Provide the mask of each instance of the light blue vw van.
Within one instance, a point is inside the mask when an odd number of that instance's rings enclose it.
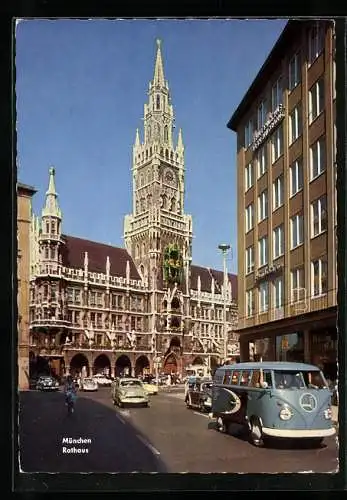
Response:
[[[331,393],[323,374],[317,366],[301,363],[279,362],[248,362],[222,366],[214,373],[212,393],[212,412],[210,416],[216,418],[219,430],[228,432],[232,424],[237,424],[249,427],[251,442],[256,446],[260,446],[267,442],[267,438],[288,438],[310,440],[318,444],[326,437],[334,435],[336,431],[332,423],[331,400]]]

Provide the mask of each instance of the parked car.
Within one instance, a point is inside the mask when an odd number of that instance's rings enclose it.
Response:
[[[40,376],[37,381],[36,386],[36,390],[49,391],[55,391],[59,390],[59,382],[51,376]]]
[[[120,408],[126,404],[142,405],[148,407],[149,405],[149,396],[140,380],[135,378],[117,378],[112,384],[111,388],[111,392],[113,403],[118,405]]]
[[[145,376],[142,381],[143,386],[148,395],[157,395],[158,393],[158,386],[156,383],[155,379],[152,377],[147,377]]]
[[[80,389],[82,391],[97,391],[98,389],[98,384],[95,378],[89,377],[88,377],[80,380],[79,390]]]
[[[102,374],[97,374],[92,377],[97,382],[98,386],[111,386],[112,382],[112,379]]]
[[[185,400],[187,408],[194,408],[198,409],[203,412],[210,411],[212,407],[212,381],[207,379],[202,379],[195,377],[191,377],[189,381],[187,389],[185,395]]]

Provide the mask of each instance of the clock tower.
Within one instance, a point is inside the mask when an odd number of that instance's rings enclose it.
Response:
[[[132,214],[125,216],[124,227],[125,246],[133,258],[141,274],[151,290],[164,290],[174,287],[184,294],[189,294],[189,268],[191,260],[192,218],[184,213],[185,169],[184,164],[184,148],[181,128],[175,141],[174,136],[174,113],[168,83],[165,79],[163,65],[160,40],[157,40],[157,49],[153,80],[149,84],[148,93],[148,101],[144,106],[143,129],[143,140],[140,139],[140,132],[137,128],[133,151],[132,174]]]

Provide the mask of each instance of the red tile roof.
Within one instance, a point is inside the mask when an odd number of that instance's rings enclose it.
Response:
[[[110,274],[113,276],[126,277],[126,264],[129,260],[130,270],[130,279],[140,280],[141,278],[131,257],[126,249],[116,247],[75,237],[63,235],[66,244],[62,249],[63,266],[79,269],[84,268],[84,253],[88,252],[88,271],[98,273],[106,273],[106,260],[108,255],[110,262]]]
[[[197,291],[197,286],[198,276],[200,276],[201,286],[201,291],[206,292],[211,292],[211,287],[212,277],[215,281],[215,293],[220,293],[220,288],[223,283],[224,276],[222,271],[211,269],[210,268],[193,265],[191,267],[191,288]],[[237,300],[238,285],[237,276],[228,272],[229,281],[231,281],[232,291],[232,295],[233,299]]]
[[[65,244],[62,250],[62,262],[64,266],[77,269],[84,269],[84,253],[88,252],[88,271],[98,273],[106,273],[106,260],[108,255],[110,261],[110,274],[113,276],[126,277],[126,264],[129,260],[130,270],[130,278],[137,280],[141,279],[132,258],[126,249],[91,241],[84,239],[66,235],[62,235]],[[215,293],[220,293],[220,287],[223,282],[223,272],[205,267],[191,265],[191,288],[197,291],[197,286],[198,276],[200,276],[202,292],[211,292],[211,283],[213,277],[216,284]],[[229,273],[228,275],[232,285],[232,297],[237,300],[237,276]]]

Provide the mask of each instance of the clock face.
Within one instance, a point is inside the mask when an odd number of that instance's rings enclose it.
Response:
[[[164,182],[168,184],[175,184],[175,180],[176,180],[174,172],[170,169],[166,169],[164,173]]]

